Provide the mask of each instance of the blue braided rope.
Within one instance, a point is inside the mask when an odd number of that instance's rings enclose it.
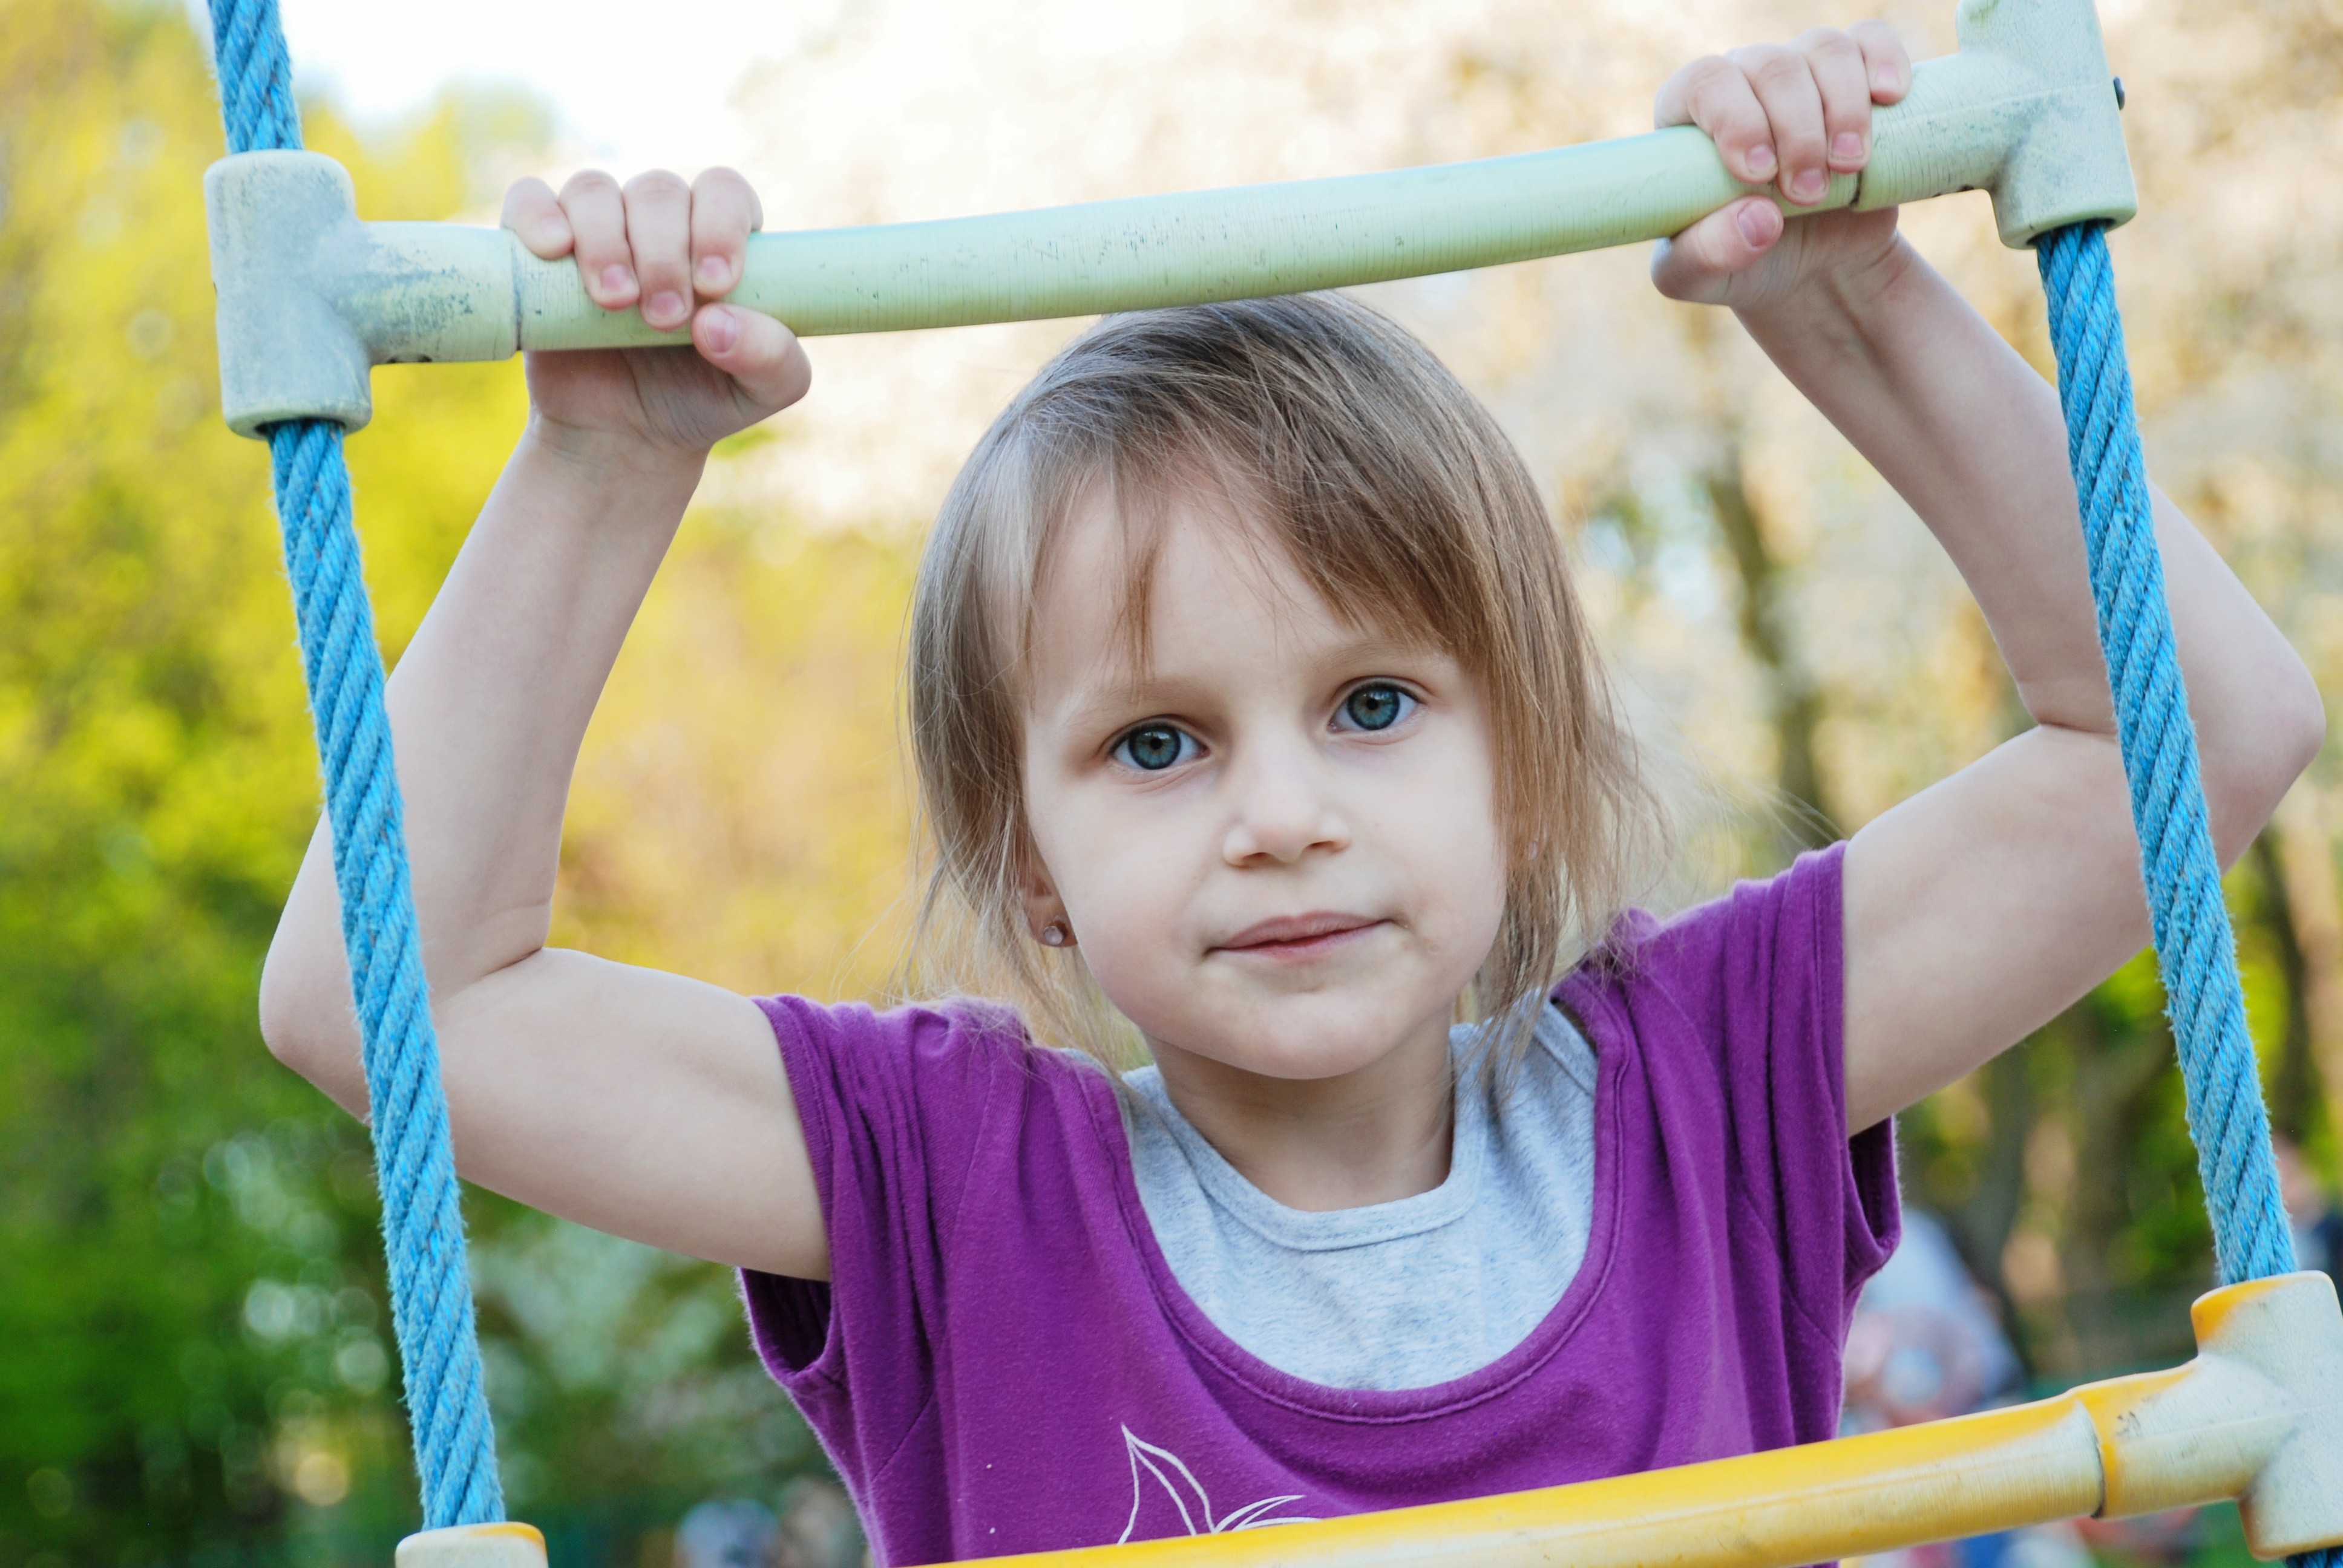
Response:
[[[2223,1283],[2292,1271],[2295,1262],[2290,1229],[2282,1204],[2230,926],[2201,786],[2197,743],[2172,632],[2107,247],[2100,224],[2052,230],[2037,242],[2100,636],[2111,686],[2160,967]]]
[[[2104,226],[2092,222],[2052,230],[2037,242],[2100,636],[2115,705],[2161,974],[2222,1283],[2291,1271],[2297,1266],[2291,1231],[2282,1202],[2230,924],[2201,784],[2197,741],[2175,646]],[[2291,1568],[2343,1568],[2343,1547],[2293,1555]]]
[[[393,1312],[427,1528],[501,1520],[503,1504],[471,1302],[462,1217],[401,821],[401,807],[383,697],[385,676],[365,589],[339,427],[327,420],[297,420],[268,427],[277,502],[323,770],[345,937],[368,1085]],[[211,0],[216,50],[229,151],[299,147],[300,129],[276,0]]]

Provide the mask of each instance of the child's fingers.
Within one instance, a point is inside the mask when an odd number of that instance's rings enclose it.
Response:
[[[1780,188],[1792,203],[1806,205],[1818,201],[1828,188],[1822,100],[1812,71],[1803,55],[1785,45],[1755,45],[1735,51],[1728,57],[1743,70],[1765,113],[1775,149],[1781,165]]]
[[[588,296],[605,309],[621,309],[633,305],[640,294],[628,241],[624,200],[617,182],[608,174],[598,170],[581,172],[564,184],[559,202],[575,236],[574,251]]]
[[[754,406],[769,413],[796,402],[810,386],[810,366],[797,337],[780,322],[761,313],[721,303],[701,306],[692,322],[693,343],[709,364],[731,375],[739,386],[742,397]]]
[[[1656,127],[1692,124],[1710,135],[1732,175],[1752,184],[1772,180],[1781,168],[1765,114],[1742,69],[1723,56],[1711,56],[1694,62],[1674,74],[1663,86],[1654,106]]]
[[[680,177],[665,170],[644,173],[627,183],[624,193],[628,239],[640,291],[642,317],[649,326],[663,329],[683,326],[692,313],[689,255],[691,192]]]
[[[1868,159],[1872,97],[1865,57],[1859,46],[1848,34],[1834,28],[1815,28],[1800,35],[1794,46],[1805,58],[1820,95],[1828,168],[1842,173],[1859,171]]]
[[[1785,217],[1771,199],[1762,196],[1745,197],[1705,216],[1656,248],[1652,267],[1654,284],[1668,297],[1696,303],[1724,303],[1732,276],[1755,264],[1780,240],[1785,228]]]
[[[499,225],[514,232],[533,254],[543,259],[553,259],[568,253],[575,236],[554,191],[543,181],[531,176],[515,182],[507,192]]]
[[[703,297],[719,297],[732,289],[742,276],[747,236],[759,226],[761,215],[753,191],[745,179],[732,169],[719,167],[704,171],[694,183],[691,195],[690,230],[693,287]]]
[[[1908,91],[1912,81],[1911,63],[1906,46],[1891,26],[1883,20],[1870,19],[1855,24],[1848,32],[1864,56],[1873,101],[1881,105],[1900,102]]]

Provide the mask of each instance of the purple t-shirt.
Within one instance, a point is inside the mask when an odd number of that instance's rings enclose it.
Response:
[[[1844,1135],[1841,851],[1835,847],[1665,923],[1628,916],[1599,964],[1582,965],[1555,990],[1598,1057],[1594,1209],[1585,1259],[1557,1304],[1518,1346],[1468,1376],[1416,1391],[1339,1390],[1306,1382],[1257,1360],[1213,1326],[1180,1288],[1151,1233],[1135,1187],[1114,1085],[1086,1060],[1028,1046],[1012,1016],[973,1003],[886,1013],[785,998],[765,1000],[799,1108],[825,1216],[833,1269],[829,1283],[743,1274],[757,1349],[820,1436],[861,1513],[880,1564],[910,1564],[1235,1529],[1557,1484],[1826,1438],[1835,1431],[1843,1336],[1858,1288],[1892,1250],[1898,1222],[1890,1125]]]

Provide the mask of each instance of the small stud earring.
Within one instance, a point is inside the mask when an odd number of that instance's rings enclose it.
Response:
[[[1061,921],[1053,920],[1045,925],[1040,935],[1040,940],[1043,945],[1053,948],[1060,948],[1068,944],[1070,933],[1066,926]]]

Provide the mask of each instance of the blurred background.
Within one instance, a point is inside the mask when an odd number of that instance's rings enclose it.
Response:
[[[221,142],[201,30],[156,0],[0,0],[0,1567],[379,1563],[415,1519],[363,1131],[266,1055],[254,1023],[258,962],[316,811],[317,781],[260,449],[219,425],[199,179]],[[868,222],[1485,156],[1645,129],[1653,87],[1684,58],[1864,14],[1843,0],[760,0],[660,9],[506,1],[359,6],[307,0],[287,9],[312,144],[350,166],[367,216],[488,221],[515,174],[731,160],[759,183],[773,227]],[[1662,901],[1693,899],[1845,832],[2024,724],[1981,618],[1911,515],[1723,318],[1660,301],[1631,251],[1371,289],[1496,408],[1544,484],[1639,711],[1683,779],[1686,852]],[[991,412],[1079,323],[816,343],[813,398],[724,448],[596,719],[572,801],[556,940],[757,991],[878,995],[900,952],[910,817],[898,742],[898,648],[915,548],[944,484]],[[2112,0],[2104,9],[2145,209],[2113,241],[2152,466],[2343,698],[2342,10],[2334,0]],[[2152,966],[2143,958],[2011,1054],[1902,1120],[1905,1186],[1934,1237],[1865,1306],[1848,1422],[1876,1426],[2186,1355],[2187,1299],[2208,1283],[2209,1242]],[[508,1493],[565,1563],[848,1567],[862,1551],[816,1445],[749,1355],[729,1276],[471,1194],[478,1285]],[[2230,879],[2258,1040],[2305,1242],[2328,1245],[2343,1074],[2342,797],[2334,746]],[[348,447],[386,652],[409,637],[525,416],[518,365],[381,371],[376,423]],[[2032,259],[1999,248],[1981,196],[1909,213],[1908,232],[2023,354],[2049,369]],[[1960,1561],[2243,1561],[2232,1520],[2212,1515],[2122,1534],[2004,1543]],[[1892,3],[1885,13],[1921,57],[1951,48],[1950,5]]]

